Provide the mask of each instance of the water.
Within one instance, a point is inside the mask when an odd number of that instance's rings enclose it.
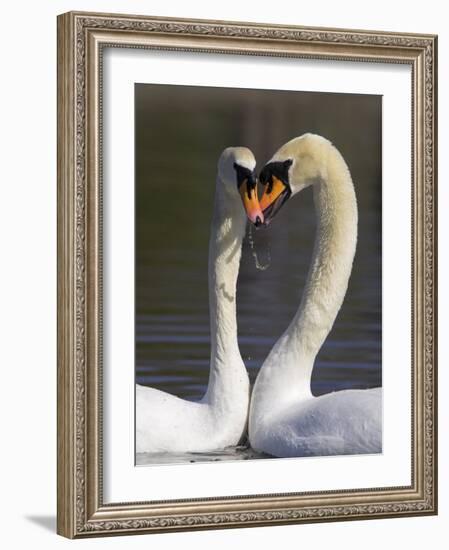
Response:
[[[273,92],[253,92],[256,114],[241,104],[236,90],[185,89],[180,100],[178,87],[144,85],[136,87],[136,325],[136,381],[191,400],[200,399],[204,393],[208,382],[210,343],[208,308],[207,265],[209,230],[212,213],[216,163],[221,150],[228,145],[244,143],[254,151],[260,168],[281,143],[306,131],[315,131],[332,139],[346,158],[354,178],[359,210],[359,237],[353,270],[344,303],[333,328],[316,359],[311,388],[315,395],[348,388],[368,388],[382,385],[381,346],[381,183],[380,100],[374,96],[353,96],[334,94],[287,94],[282,101],[273,102]],[[237,314],[240,349],[252,382],[273,344],[286,328],[298,307],[311,257],[315,231],[315,219],[311,189],[289,200],[268,228],[248,233],[243,245],[237,296]],[[216,453],[138,456],[137,464],[256,459],[263,457],[244,446]],[[271,132],[265,132],[265,124],[281,117],[281,128],[271,122]]]
[[[228,447],[222,450],[214,452],[169,453],[138,453],[136,456],[136,466],[145,466],[151,464],[158,464],[163,465],[172,464],[189,463],[214,462],[232,461],[241,460],[252,460],[264,458],[270,458],[269,456],[258,452],[247,446],[237,446],[233,447]]]
[[[266,252],[266,259],[264,263],[260,259],[261,255],[260,248],[258,249],[256,242],[255,231],[254,227],[251,223],[248,227],[248,241],[254,261],[255,267],[260,271],[264,271],[270,267],[271,263],[271,255],[269,249]]]
[[[140,291],[136,319],[136,371],[138,383],[152,386],[188,399],[198,399],[203,395],[208,381],[210,344],[207,289],[207,252],[191,257],[191,263],[179,252],[177,257],[168,258],[165,265],[154,264],[150,257],[139,269],[138,287]],[[314,226],[312,213],[302,212],[301,223],[284,224],[280,216],[259,239],[269,240],[272,251],[271,265],[266,271],[256,269],[248,240],[244,242],[237,297],[237,316],[239,328],[239,347],[253,382],[261,364],[276,340],[287,326],[298,306],[311,254]],[[312,383],[312,392],[317,395],[346,388],[366,388],[381,385],[381,337],[380,286],[376,276],[376,258],[371,258],[373,245],[360,240],[355,264],[345,301],[334,326],[316,360]],[[290,218],[301,201],[297,196],[283,214]]]

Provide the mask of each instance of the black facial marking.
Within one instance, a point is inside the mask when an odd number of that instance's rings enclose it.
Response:
[[[259,178],[262,185],[267,185],[267,192],[271,193],[273,185],[273,176],[280,180],[290,189],[289,180],[289,168],[293,163],[293,159],[288,159],[284,161],[280,161],[271,162],[265,165],[260,174]]]
[[[251,198],[251,191],[257,187],[257,181],[254,172],[247,168],[242,166],[237,163],[234,163],[234,169],[236,170],[237,180],[237,186],[239,189],[243,182],[247,181],[247,187],[246,191],[249,199]]]

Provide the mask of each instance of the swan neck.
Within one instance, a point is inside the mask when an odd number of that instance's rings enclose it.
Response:
[[[239,351],[237,335],[236,302],[237,279],[240,265],[242,242],[245,234],[246,224],[246,216],[239,197],[224,196],[227,192],[220,180],[217,185],[212,223],[211,227],[209,249],[209,298],[211,342],[211,367],[208,390],[209,397],[223,395],[232,386],[232,380],[241,375],[245,368]]]
[[[299,308],[289,326],[277,342],[263,366],[257,380],[256,389],[261,406],[258,411],[264,411],[267,407],[262,403],[295,402],[312,397],[311,388],[311,379],[315,358],[330,331],[344,299],[352,267],[357,238],[357,207],[354,189],[350,174],[346,164],[336,149],[329,144],[329,149],[324,156],[322,150],[319,151],[319,160],[312,159],[316,162],[315,171],[319,176],[315,176],[307,183],[313,186],[314,202],[317,221],[317,227],[311,263]]]
[[[310,389],[310,384],[314,360],[316,355],[330,332],[345,297],[354,259],[357,237],[357,204],[352,180],[345,162],[338,152],[332,147],[327,164],[320,167],[321,176],[313,181],[313,189],[317,226],[312,259],[299,308],[289,329],[291,343],[298,348],[298,352],[305,359],[306,367],[303,374],[304,382]]]

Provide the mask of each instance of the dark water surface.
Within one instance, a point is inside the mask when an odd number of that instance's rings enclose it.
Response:
[[[230,145],[247,145],[255,153],[259,170],[283,142],[308,131],[318,133],[333,141],[345,158],[352,173],[359,205],[359,237],[354,267],[345,301],[332,330],[317,357],[313,374],[312,391],[316,395],[347,388],[371,388],[382,384],[381,350],[381,99],[377,96],[220,89],[149,85],[136,85],[136,381],[188,399],[198,399],[204,394],[208,380],[210,345],[208,306],[207,259],[210,221],[212,214],[217,159],[222,150]],[[270,258],[270,267],[262,272],[256,268],[247,237],[244,243],[238,285],[237,303],[240,350],[253,382],[262,363],[276,340],[285,329],[298,307],[311,257],[315,230],[315,219],[311,188],[289,201],[268,229],[254,232],[255,245],[262,264]],[[249,451],[222,453],[222,459],[256,458]],[[141,456],[137,463],[180,461],[179,457],[151,458]],[[217,456],[201,456],[199,460],[216,460]],[[183,457],[183,461],[196,461],[197,457]]]
[[[136,460],[136,465],[141,466],[152,464],[174,464],[187,463],[210,462],[219,462],[262,459],[265,458],[272,458],[271,456],[255,451],[248,445],[241,445],[233,447],[228,447],[219,451],[211,452],[170,453],[137,453]]]

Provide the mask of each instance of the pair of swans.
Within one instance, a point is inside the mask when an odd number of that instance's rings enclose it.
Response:
[[[248,424],[249,442],[254,449],[277,457],[289,457],[343,454],[377,453],[382,451],[382,388],[363,390],[344,390],[316,397],[311,394],[311,378],[315,357],[331,329],[345,296],[355,253],[357,237],[357,204],[352,180],[346,163],[335,147],[323,137],[307,134],[287,143],[279,149],[259,175],[264,191],[259,204],[254,173],[256,162],[252,153],[246,148],[227,148],[219,159],[214,209],[209,248],[209,299],[211,331],[211,359],[209,383],[204,397],[198,402],[190,402],[158,390],[136,385],[136,452],[189,452],[212,451],[239,444]],[[276,343],[259,371],[251,396],[247,372],[238,348],[236,313],[236,287],[247,216],[254,225],[268,225],[286,201],[309,185],[313,186],[317,228],[312,260],[299,308],[289,326]]]

